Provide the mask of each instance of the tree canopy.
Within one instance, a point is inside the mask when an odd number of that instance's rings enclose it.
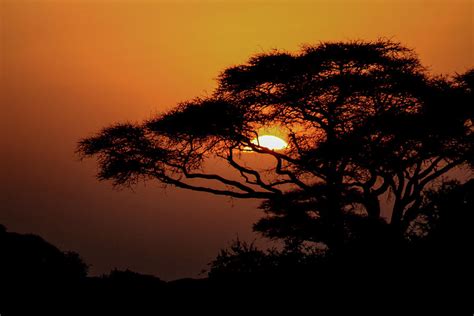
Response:
[[[473,69],[453,77],[438,77],[429,74],[413,51],[396,42],[381,40],[373,42],[364,41],[325,43],[304,47],[297,53],[274,51],[253,56],[246,63],[225,69],[218,78],[218,86],[212,95],[182,103],[172,110],[139,124],[125,123],[116,124],[80,141],[78,151],[84,157],[96,157],[100,166],[99,179],[111,180],[117,185],[130,185],[141,179],[152,180],[182,188],[239,198],[264,199],[262,206],[268,215],[255,227],[269,237],[280,238],[291,235],[291,230],[311,232],[302,239],[320,241],[335,247],[343,241],[348,221],[356,213],[376,222],[381,220],[381,198],[392,198],[390,226],[402,233],[415,218],[425,190],[436,180],[454,168],[472,166],[474,135]],[[283,150],[272,150],[254,141],[265,130],[277,130],[289,145]],[[262,168],[253,166],[246,161],[248,155],[270,157],[273,165]],[[226,176],[221,172],[212,172],[208,166],[217,160],[222,161],[235,172],[235,176]]]

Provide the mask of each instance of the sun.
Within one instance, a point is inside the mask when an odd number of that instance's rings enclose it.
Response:
[[[288,145],[287,142],[280,138],[272,135],[262,135],[252,140],[251,143],[264,147],[271,150],[281,150],[285,149]]]

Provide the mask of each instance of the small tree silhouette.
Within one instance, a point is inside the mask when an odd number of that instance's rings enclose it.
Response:
[[[69,251],[63,252],[37,235],[7,232],[4,226],[0,224],[0,251],[2,258],[0,265],[0,280],[7,285],[20,285],[24,283],[37,284],[47,281],[51,284],[60,283],[77,282],[86,278],[89,267],[76,252]]]
[[[344,241],[346,221],[351,210],[361,212],[374,223],[380,223],[380,201],[383,194],[394,199],[390,224],[397,234],[402,234],[415,215],[424,191],[432,182],[456,167],[472,163],[473,151],[473,70],[452,79],[433,77],[423,68],[414,52],[393,41],[381,40],[374,42],[326,43],[305,47],[296,54],[275,51],[254,56],[245,64],[228,68],[221,73],[216,91],[210,96],[183,103],[169,112],[140,124],[117,124],[102,130],[98,135],[80,140],[78,151],[84,157],[97,157],[100,166],[99,179],[113,181],[117,185],[130,185],[141,179],[153,179],[182,188],[239,198],[257,198],[265,201],[263,206],[271,218],[265,227],[261,222],[257,229],[265,232],[274,228],[282,217],[300,216],[312,235],[310,239],[324,242],[336,250]],[[285,150],[272,150],[252,141],[262,129],[276,128],[287,138],[288,146]],[[271,157],[275,163],[265,170],[250,166],[241,158],[251,150],[253,156]],[[208,165],[215,160],[223,160],[238,176],[232,177],[208,171]]]

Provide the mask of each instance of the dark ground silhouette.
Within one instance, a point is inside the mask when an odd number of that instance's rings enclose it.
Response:
[[[423,215],[413,225],[405,240],[392,240],[390,234],[378,239],[359,237],[352,240],[338,253],[311,252],[306,249],[261,250],[248,243],[237,241],[230,248],[222,250],[210,265],[208,277],[203,279],[184,279],[166,282],[154,276],[127,271],[114,270],[103,276],[87,276],[87,266],[76,253],[61,251],[38,236],[10,233],[1,225],[0,236],[0,279],[3,294],[0,303],[2,315],[23,315],[28,312],[55,314],[90,314],[91,310],[104,313],[165,314],[171,309],[175,311],[199,311],[218,312],[224,303],[229,313],[254,303],[269,311],[284,305],[294,308],[311,308],[315,315],[329,309],[335,311],[411,311],[428,312],[440,307],[449,308],[454,316],[460,311],[472,311],[472,267],[474,196],[474,180],[462,185],[455,182],[445,184],[439,190],[431,192],[420,207]],[[277,300],[268,305],[267,299]],[[388,224],[377,229],[386,229]]]

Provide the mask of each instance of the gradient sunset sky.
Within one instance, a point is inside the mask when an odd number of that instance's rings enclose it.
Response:
[[[211,93],[215,85],[215,79],[223,68],[245,62],[252,54],[278,49],[295,51],[303,44],[344,40],[390,38],[416,50],[423,64],[436,74],[464,73],[473,63],[474,0],[420,0],[234,1],[148,1],[70,0],[42,1],[0,0],[1,176],[0,186],[1,200],[0,222],[10,231],[38,234],[62,249],[78,251],[91,267],[92,274],[104,273],[115,267],[154,274],[166,280],[184,277],[196,277],[217,252],[238,235],[243,241],[259,237],[251,232],[251,225],[261,214],[255,209],[259,201],[241,201],[171,188],[164,190],[152,183],[129,190],[114,191],[110,183],[96,181],[94,161],[79,161],[74,152],[77,141],[96,132],[103,127],[119,121],[139,121],[171,108],[178,102]]]

